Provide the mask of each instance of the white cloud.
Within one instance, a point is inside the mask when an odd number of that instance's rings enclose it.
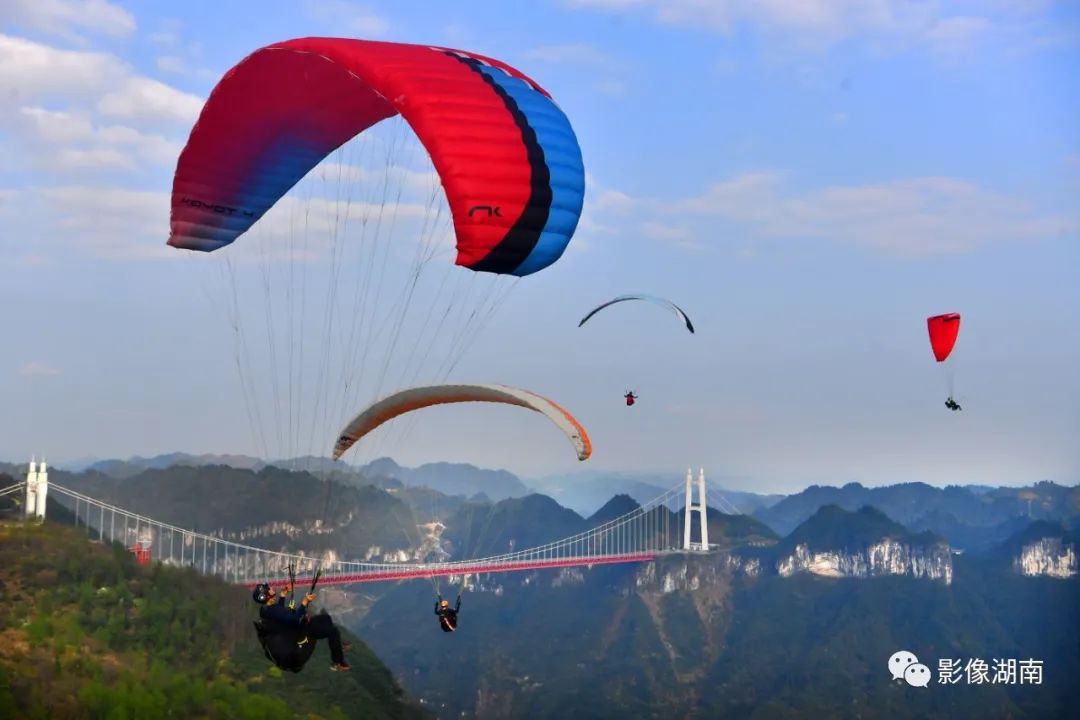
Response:
[[[183,23],[179,20],[175,18],[163,18],[157,22],[157,29],[146,36],[152,43],[160,48],[165,48],[174,49],[182,45],[182,37]]]
[[[159,29],[146,36],[161,54],[155,58],[155,66],[160,72],[184,76],[186,80],[197,79],[208,81],[216,81],[222,73],[205,67],[204,53],[201,42],[185,40],[183,33],[183,23],[174,19],[163,19],[158,22]]]
[[[719,223],[730,223],[742,229],[721,233],[722,238],[738,238],[738,257],[752,257],[754,241],[766,238],[840,243],[904,257],[965,253],[991,243],[1031,241],[1080,233],[1080,218],[1037,210],[1021,200],[1001,194],[962,179],[943,177],[921,177],[874,184],[797,188],[789,172],[761,171],[738,175],[713,184],[702,193],[679,200],[633,197],[614,188],[599,186],[587,174],[587,198],[579,232],[597,235],[637,235],[692,252],[705,250]]]
[[[162,48],[174,48],[179,44],[180,40],[179,36],[176,32],[170,31],[160,31],[151,33],[147,37],[152,43]]]
[[[77,148],[65,148],[59,150],[53,157],[48,165],[53,169],[80,170],[91,169],[98,170],[112,168],[131,170],[135,169],[136,165],[133,159],[128,155],[116,149],[108,148],[81,149]]]
[[[779,173],[746,174],[712,186],[703,194],[674,205],[679,212],[715,216],[746,224],[763,236],[832,240],[908,256],[966,252],[991,242],[1032,240],[1075,233],[1080,225],[1075,218],[1040,213],[1016,199],[1004,196],[963,180],[939,177],[924,177],[873,185],[828,187],[803,191],[790,190]]]
[[[127,126],[117,125],[109,125],[96,130],[96,138],[102,142],[130,149],[131,153],[141,160],[167,166],[174,164],[182,148],[181,143],[156,134],[148,134]]]
[[[808,45],[824,46],[861,33],[881,33],[885,34],[908,33],[931,22],[936,6],[931,3],[913,3],[906,0],[801,0],[794,2],[783,0],[571,0],[569,4],[581,8],[592,8],[615,12],[650,8],[657,21],[677,26],[709,29],[730,34],[738,23],[750,23],[770,31],[777,31]]]
[[[654,221],[648,221],[642,225],[641,230],[642,234],[651,238],[665,240],[679,240],[687,238],[690,233],[688,229],[665,224]]]
[[[640,232],[645,237],[666,242],[684,250],[697,251],[703,250],[705,246],[688,227],[676,226],[655,221],[647,221],[641,225]]]
[[[578,228],[569,247],[576,250],[582,250],[589,247],[589,240],[595,237],[615,235],[619,233],[618,223],[630,218],[636,203],[633,198],[620,190],[609,188],[598,182],[591,172],[585,170],[585,202],[581,210],[581,216],[578,220]]]
[[[610,188],[599,188],[593,193],[588,193],[594,198],[590,203],[587,199],[587,203],[597,210],[604,212],[626,212],[634,208],[636,203],[634,199],[622,191]]]
[[[63,49],[23,38],[0,34],[0,99],[0,133],[5,170],[39,170],[60,175],[61,183],[83,182],[87,174],[141,171],[174,163],[188,129],[202,107],[202,99],[135,73],[125,62],[107,53]]]
[[[362,37],[379,36],[384,35],[390,30],[390,24],[388,20],[365,5],[345,0],[308,0],[306,7],[309,15],[318,20],[325,21]]]
[[[41,140],[47,143],[66,143],[85,140],[93,136],[93,127],[89,118],[61,111],[52,111],[38,107],[20,107],[18,112],[25,124]]]
[[[594,87],[599,92],[610,97],[622,97],[626,94],[627,85],[624,81],[618,80],[605,80],[595,84]]]
[[[5,105],[0,105],[0,114],[15,107],[63,102],[68,106],[97,102],[99,111],[111,115],[143,120],[171,119],[189,121],[197,116],[203,101],[198,97],[182,92],[155,80],[134,74],[128,66],[116,57],[104,53],[65,50],[17,37],[0,34],[0,96],[6,100]]]
[[[176,55],[169,55],[156,58],[155,65],[161,72],[184,76],[188,78],[197,78],[202,80],[216,82],[220,77],[222,73],[214,71],[208,68],[198,66],[192,61]]]
[[[383,167],[366,167],[358,163],[348,161],[356,158],[346,158],[346,162],[323,162],[312,173],[312,177],[317,179],[322,183],[345,184],[354,188],[367,188],[367,195],[382,194],[385,185],[389,196],[396,196],[400,190],[402,197],[408,201],[417,201],[426,199],[433,195],[444,195],[441,184],[441,179],[433,168],[418,170],[398,164],[390,164]],[[356,143],[363,143],[363,138]]]
[[[53,220],[58,226],[86,231],[87,236],[121,236],[135,238],[157,235],[163,240],[167,230],[170,194],[165,192],[131,190],[112,187],[82,186],[61,186],[42,189],[39,194],[55,209]]]
[[[162,71],[177,74],[182,74],[188,72],[188,66],[186,62],[183,58],[175,56],[161,56],[156,59],[155,63],[157,68]]]
[[[526,51],[523,56],[528,61],[572,64],[578,69],[590,69],[597,72],[611,75],[624,70],[625,64],[594,45],[583,43],[539,46]],[[626,92],[627,82],[615,77],[607,77],[593,84],[593,88],[599,93],[612,97],[622,97]]]
[[[176,251],[164,245],[168,234],[169,194],[164,192],[138,191],[106,186],[80,185],[66,185],[55,187],[25,189],[20,194],[19,213],[9,224],[37,258],[47,263],[51,255],[128,261],[170,257],[176,257]],[[19,264],[27,264],[32,258],[23,255]]]
[[[618,234],[618,230],[613,226],[599,222],[592,217],[594,213],[590,212],[588,208],[585,208],[580,216],[573,240],[569,247],[577,247],[581,242],[581,237],[588,237],[598,235],[612,236]]]
[[[58,376],[62,374],[62,370],[39,362],[30,362],[23,366],[18,370],[18,374],[22,376],[35,376],[39,377],[52,376]]]
[[[636,200],[626,193],[599,183],[590,172],[586,170],[585,179],[585,201],[573,240],[569,247],[570,251],[587,251],[591,246],[593,240],[601,241],[621,233],[618,225],[630,219],[637,204]]]
[[[926,32],[926,39],[932,49],[941,55],[954,57],[967,54],[972,48],[978,39],[989,33],[991,29],[991,24],[986,18],[978,17],[952,17],[939,20]]]
[[[47,169],[133,168],[148,162],[158,165],[168,165],[174,162],[181,148],[180,143],[156,134],[145,133],[134,128],[120,125],[95,126],[88,113],[53,111],[38,107],[23,107],[17,109],[17,114],[6,118],[0,114],[0,126],[13,129],[20,139],[28,167]]]
[[[1039,0],[953,0],[949,2],[896,0],[563,0],[569,7],[617,13],[635,13],[647,11],[656,22],[679,27],[710,30],[730,34],[740,25],[749,25],[773,37],[775,47],[784,50],[823,50],[849,38],[873,41],[877,47],[905,48],[921,45],[950,60],[955,60],[971,50],[980,38],[992,39],[995,47],[1008,49],[1031,48],[1058,43],[1074,43],[1079,34],[1074,31],[1062,31],[1060,24],[1049,12],[1050,3]]]
[[[896,21],[889,7],[890,3],[872,0],[802,0],[798,2],[782,2],[778,0],[677,0],[658,4],[658,15],[661,20],[680,25],[702,25],[729,32],[736,22],[744,20],[796,32],[807,32],[839,39],[859,29],[882,29]]]
[[[136,30],[136,19],[125,9],[106,0],[5,0],[0,5],[0,25],[14,26],[70,38],[78,38],[77,31],[89,31],[117,37],[126,37]]]
[[[107,115],[142,120],[175,120],[187,123],[195,121],[205,102],[196,96],[180,91],[159,81],[139,76],[133,76],[126,79],[118,89],[103,96],[97,106],[99,111]]]
[[[21,38],[0,34],[0,97],[6,103],[23,105],[58,100],[69,102],[91,99],[124,76],[129,71],[119,59],[105,53],[64,50]],[[4,109],[0,103],[0,113]]]
[[[620,62],[607,53],[593,45],[585,43],[577,43],[573,44],[549,45],[536,47],[525,52],[524,57],[530,60],[536,60],[545,62],[572,63],[579,65],[589,65],[606,69],[612,69],[622,66]]]
[[[744,221],[767,221],[769,211],[765,207],[765,202],[775,194],[775,187],[780,183],[780,174],[773,172],[757,172],[744,174],[731,179],[713,184],[703,195],[685,200],[677,204],[676,208],[681,212],[715,214],[735,216]]]

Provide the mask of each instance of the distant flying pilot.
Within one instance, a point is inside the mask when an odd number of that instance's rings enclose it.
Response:
[[[637,397],[632,391],[628,391],[624,396],[627,406],[633,406]]]
[[[953,411],[958,411],[963,409],[951,396],[946,400],[945,405],[946,407]]]

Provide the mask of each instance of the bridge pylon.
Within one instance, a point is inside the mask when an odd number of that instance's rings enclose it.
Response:
[[[45,517],[48,482],[47,464],[44,459],[38,464],[35,457],[31,459],[27,475],[26,487],[25,518],[44,521]]]
[[[688,468],[686,479],[686,486],[684,532],[683,550],[706,552],[709,548],[705,475],[702,467],[699,471],[699,475],[696,483],[698,491],[698,502],[694,504],[693,499],[694,482],[692,470]],[[692,516],[693,511],[698,513],[700,532],[700,542],[696,543],[691,542]]]

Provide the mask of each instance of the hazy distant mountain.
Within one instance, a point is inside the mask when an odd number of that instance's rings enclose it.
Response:
[[[782,552],[804,544],[812,551],[825,550],[843,551],[862,548],[886,538],[909,543],[935,543],[942,540],[931,533],[915,533],[890,518],[879,509],[867,505],[854,512],[845,510],[836,505],[828,505],[821,508],[788,535],[778,544],[777,549]]]
[[[653,482],[658,479],[653,476],[642,476],[585,472],[568,475],[551,476],[528,480],[529,485],[538,492],[553,498],[563,505],[583,515],[592,514],[615,495],[624,494],[643,504],[663,494],[669,487]]]
[[[869,578],[891,576],[902,576],[951,583],[953,575],[952,550],[943,539],[929,532],[916,533],[895,522],[874,507],[866,506],[855,512],[849,512],[835,505],[829,505],[822,508],[772,548],[764,551],[759,555],[764,561],[761,573],[788,576],[804,573],[829,577]]]
[[[908,524],[909,528],[916,531],[926,530],[946,538],[954,549],[968,551],[978,551],[1001,543],[1020,530],[1028,526],[1031,521],[1026,515],[1018,515],[993,525],[971,525],[961,522],[954,514],[941,510],[932,510],[920,518]]]
[[[506,499],[493,504],[470,502],[460,507],[456,513],[445,520],[446,530],[443,537],[453,559],[490,556],[535,546],[582,532],[586,527],[586,521],[579,515],[544,495],[531,494],[523,497]]]
[[[200,467],[205,466],[224,466],[239,469],[259,470],[270,465],[288,470],[309,472],[321,475],[334,474],[354,475],[358,470],[346,464],[327,457],[305,456],[267,461],[243,454],[193,454],[177,452],[148,457],[135,456],[125,460],[115,459],[96,460],[82,467],[71,467],[67,464],[56,467],[78,473],[83,469],[93,470],[117,478],[126,478],[148,469],[163,469],[176,466]]]
[[[307,472],[318,475],[334,474],[347,475],[357,474],[357,469],[341,461],[336,461],[328,457],[307,455],[293,458],[288,458],[269,461],[266,464],[290,470]]]
[[[871,488],[853,482],[842,487],[812,486],[754,514],[779,533],[787,534],[824,506],[834,504],[851,512],[868,505],[878,508],[894,520],[907,526],[931,529],[942,534],[957,547],[963,548],[970,542],[980,543],[996,536],[992,528],[1024,516],[1034,519],[1070,519],[1080,514],[1080,487],[1066,487],[1047,482],[1041,482],[1031,487],[982,489],[975,493],[966,487],[954,486],[939,488],[922,483],[909,483]],[[973,531],[972,528],[987,528],[985,532]]]
[[[198,467],[210,465],[217,465],[243,469],[258,470],[266,466],[265,462],[257,458],[244,455],[222,454],[208,454],[194,455],[186,453],[176,452],[146,458],[137,456],[125,460],[111,459],[94,462],[86,468],[113,477],[121,479],[131,477],[147,469],[164,469],[175,466],[185,466]]]
[[[1005,542],[985,552],[984,556],[997,564],[999,569],[1027,576],[1046,576],[1064,579],[1077,577],[1080,572],[1078,564],[1078,552],[1080,548],[1080,536],[1066,528],[1062,523],[1043,521],[1034,521],[1008,538]]]
[[[530,487],[555,499],[564,506],[586,515],[594,512],[616,494],[627,494],[639,503],[644,504],[661,495],[669,489],[682,484],[685,480],[679,476],[648,473],[597,471],[584,471],[569,474],[555,475],[526,480]],[[741,513],[751,514],[760,508],[768,507],[782,499],[784,495],[763,495],[742,491],[735,491],[720,487],[715,479],[709,479],[706,491],[712,499],[709,503],[726,512],[733,511],[726,503],[730,504]]]
[[[331,550],[342,557],[406,561],[421,542],[417,516],[407,503],[380,488],[329,483],[304,472],[292,472],[271,465],[256,471],[219,465],[173,465],[164,469],[147,469],[131,477],[117,478],[93,470],[76,475],[57,470],[53,479],[64,486],[159,521],[274,550]]]
[[[53,463],[55,467],[72,472],[82,472],[103,459],[95,456],[88,456],[65,461]]]
[[[94,463],[85,470],[92,472],[100,473],[107,476],[119,479],[126,479],[142,472],[150,467],[133,459],[128,461],[120,460],[102,460]]]
[[[642,504],[627,494],[618,494],[611,498],[600,508],[588,518],[589,525],[597,526],[624,516],[640,508]]]
[[[408,468],[398,465],[393,459],[384,457],[375,460],[359,469],[364,475],[373,478],[383,477],[396,479],[410,486],[426,486],[447,495],[459,495],[470,498],[480,493],[495,501],[528,495],[531,491],[515,475],[505,470],[494,470],[478,468],[473,465],[441,462],[425,464],[415,468]]]
[[[93,464],[101,461],[101,458],[93,457],[88,457],[65,462],[54,462],[46,457],[48,468],[67,470],[73,472],[81,472]],[[19,476],[21,481],[25,476],[30,458],[28,455],[27,458],[13,462],[8,462],[0,461],[0,472],[5,472]],[[35,459],[40,461],[40,457]]]

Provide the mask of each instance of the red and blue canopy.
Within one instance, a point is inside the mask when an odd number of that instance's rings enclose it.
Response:
[[[334,38],[302,38],[274,44],[255,51],[224,75],[209,97],[179,159],[173,185],[170,246],[212,252],[240,237],[323,158],[347,141],[382,120],[400,114],[425,146],[441,179],[453,217],[457,240],[457,264],[478,271],[525,276],[549,266],[561,256],[575,231],[583,204],[584,170],[579,146],[568,119],[543,88],[519,71],[499,61],[472,53],[438,47]]]

